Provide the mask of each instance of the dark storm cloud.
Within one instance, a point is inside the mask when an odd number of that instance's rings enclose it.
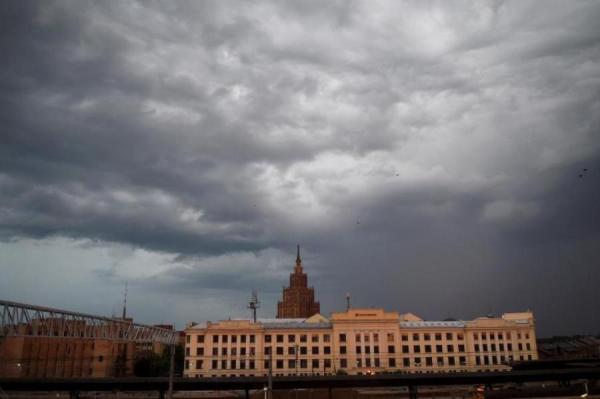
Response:
[[[141,287],[190,297],[195,289],[211,291],[211,300],[259,287],[271,300],[293,266],[293,246],[299,241],[306,249],[305,263],[325,310],[340,309],[345,291],[352,290],[355,303],[422,313],[424,317],[472,317],[484,313],[533,308],[543,332],[600,330],[592,308],[599,299],[593,284],[599,237],[598,174],[600,167],[600,51],[599,6],[592,2],[495,2],[459,3],[433,2],[318,2],[233,4],[220,2],[136,3],[55,2],[10,2],[2,6],[0,30],[0,236],[6,242],[59,237],[146,249],[171,266],[137,277],[129,273],[148,259],[98,268],[94,277],[108,285],[126,277]],[[579,314],[563,327],[556,314]],[[546,294],[550,288],[564,301],[551,301]]]

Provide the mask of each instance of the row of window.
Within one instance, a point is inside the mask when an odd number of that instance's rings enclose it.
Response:
[[[418,341],[422,340],[427,341],[433,340],[440,341],[445,336],[445,340],[454,340],[455,338],[460,341],[464,340],[464,333],[459,333],[448,332],[444,333],[412,333],[412,341]],[[255,343],[255,334],[245,335],[216,334],[212,336],[212,343],[230,343],[235,344],[239,341],[241,343]],[[265,334],[264,341],[268,343],[274,341],[278,343],[289,342],[287,343],[304,342],[308,342],[308,334]],[[510,332],[489,332],[473,333],[474,340],[495,340],[512,339],[512,333]],[[355,342],[379,342],[379,333],[369,332],[360,332],[355,334]],[[310,334],[310,341],[314,343],[321,341],[327,343],[331,341],[331,334]],[[529,333],[516,332],[516,336],[519,340],[523,338],[530,339]],[[347,333],[339,333],[339,342],[347,342]],[[386,333],[387,342],[394,342],[394,333]],[[401,334],[401,341],[409,341],[409,334]],[[197,343],[204,343],[204,335],[197,335]],[[189,334],[186,339],[189,344],[190,340]]]
[[[474,344],[474,352],[488,352],[505,351],[513,352],[513,347],[512,343],[507,343],[506,346],[502,342],[497,345],[493,343],[488,346],[488,344]],[[414,345],[412,353],[444,353],[444,346],[440,344],[436,345]],[[372,354],[370,353],[379,354],[380,350],[378,345],[372,346],[355,346],[355,354]],[[300,355],[308,355],[308,347],[304,346],[291,346],[287,348],[287,355],[295,355],[297,350]],[[221,347],[220,356],[238,356],[238,348],[233,348]],[[255,356],[255,347],[248,348],[243,347],[239,349],[239,355],[244,356]],[[311,346],[311,355],[317,355],[321,354],[319,346]],[[284,347],[275,347],[275,355],[284,355],[286,351]],[[455,346],[448,343],[445,347],[447,353],[454,353]],[[203,347],[198,347],[196,350],[196,356],[204,356],[205,352]],[[387,353],[391,354],[396,353],[394,345],[387,345]],[[410,353],[410,345],[402,345],[402,353],[406,354]],[[331,346],[324,346],[322,353],[326,355],[331,354]],[[459,353],[465,352],[465,344],[460,344],[456,346]],[[212,356],[219,356],[219,348],[213,346],[212,351]],[[264,347],[264,354],[268,355],[272,354],[272,347]],[[347,354],[347,346],[340,346],[340,354]],[[525,349],[531,352],[531,343],[525,343]],[[523,352],[523,343],[518,343],[518,350]],[[186,348],[186,356],[190,356],[190,347]]]

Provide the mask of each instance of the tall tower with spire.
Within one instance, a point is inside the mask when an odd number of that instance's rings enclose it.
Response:
[[[298,244],[296,263],[293,273],[290,274],[290,286],[283,289],[282,301],[278,302],[277,318],[307,318],[315,314],[320,312],[320,304],[314,300],[314,288],[307,285],[307,275],[303,272],[302,261],[300,255],[300,247]]]

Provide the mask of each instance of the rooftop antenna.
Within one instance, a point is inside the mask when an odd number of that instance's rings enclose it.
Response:
[[[260,303],[258,300],[257,290],[252,290],[252,296],[251,300],[248,305],[248,309],[251,309],[253,313],[253,320],[255,324],[257,321],[257,309],[260,308]]]
[[[350,298],[351,300],[350,294],[348,291],[346,294],[346,299],[347,309],[345,310],[349,311],[350,309]]]
[[[124,298],[123,308],[122,319],[126,319],[126,315],[127,297],[127,291],[128,285],[127,281],[125,281]]]

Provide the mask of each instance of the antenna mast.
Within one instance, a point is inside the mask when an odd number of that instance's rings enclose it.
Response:
[[[251,300],[248,305],[248,309],[251,309],[253,313],[253,320],[255,324],[257,320],[257,309],[260,308],[260,302],[258,301],[258,297],[256,289],[252,291],[252,296]]]
[[[125,283],[124,298],[123,309],[122,318],[125,319],[126,319],[126,315],[127,297],[127,280]]]

